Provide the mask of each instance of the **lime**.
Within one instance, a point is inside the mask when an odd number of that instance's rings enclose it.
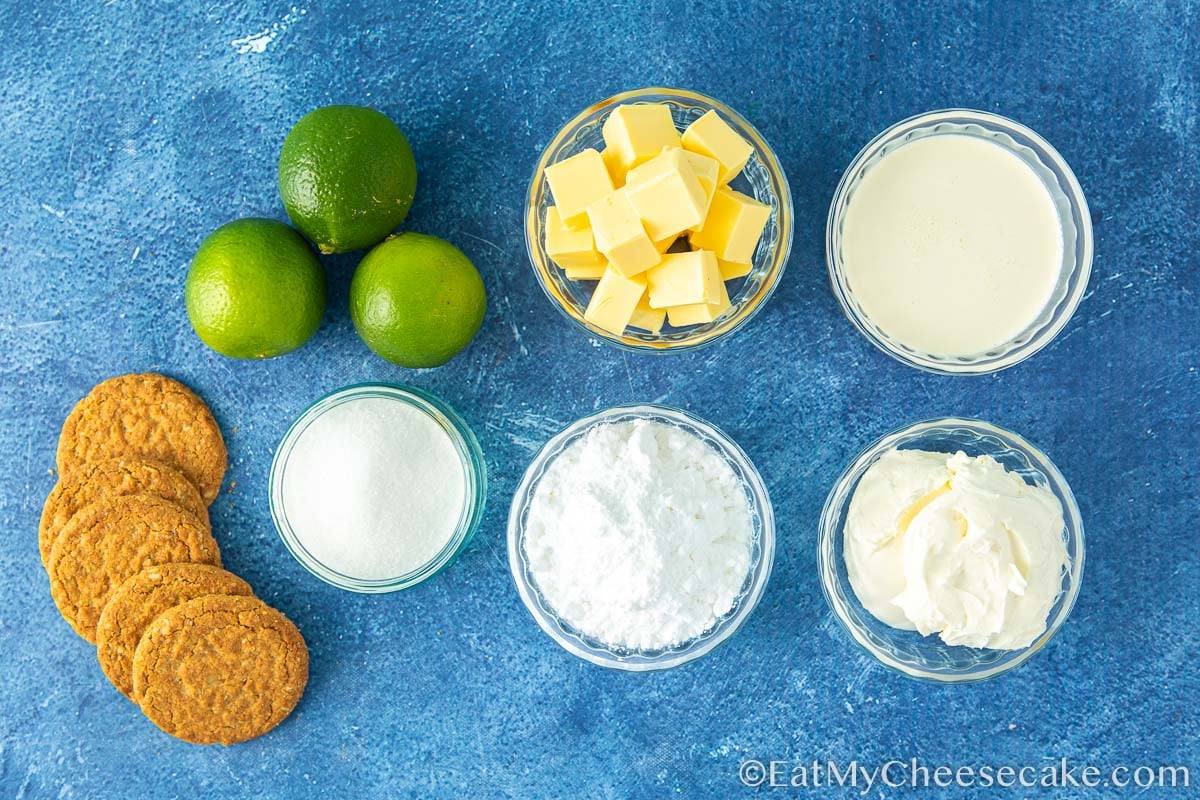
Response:
[[[359,106],[337,105],[316,109],[299,120],[285,139],[279,162],[279,188],[286,211],[294,225],[326,253],[344,252],[374,246],[404,221],[413,202],[417,180],[415,160],[407,139],[394,122],[377,110]]]
[[[414,233],[406,233],[388,239],[371,250],[357,267],[350,289],[351,316],[358,333],[371,350],[388,361],[411,368],[435,367],[444,364],[468,345],[482,324],[486,307],[486,292],[480,275],[469,259],[453,245],[436,237]]]
[[[234,358],[270,358],[296,349],[308,340],[321,324],[326,304],[325,277],[316,254],[302,236],[286,224],[269,219],[245,218],[223,225],[205,239],[191,262],[185,284],[185,304],[190,322],[201,340],[215,351]]]

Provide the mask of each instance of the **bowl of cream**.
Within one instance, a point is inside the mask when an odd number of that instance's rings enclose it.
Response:
[[[921,114],[893,125],[870,142],[848,166],[832,200],[827,223],[826,254],[832,289],[849,320],[877,347],[902,362],[923,370],[946,374],[985,374],[1015,365],[1047,345],[1065,326],[1084,295],[1091,269],[1093,241],[1090,213],[1080,184],[1062,156],[1034,130],[1004,117],[981,111],[950,109]]]
[[[822,510],[817,562],[823,590],[835,616],[855,641],[885,665],[911,677],[947,683],[971,682],[999,675],[1024,663],[1048,643],[1068,617],[1079,590],[1084,560],[1084,533],[1078,505],[1063,475],[1043,453],[1019,435],[980,420],[948,418],[917,423],[884,436],[861,453],[838,479]]]

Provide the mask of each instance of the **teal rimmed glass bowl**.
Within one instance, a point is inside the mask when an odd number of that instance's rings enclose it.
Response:
[[[305,569],[322,580],[341,589],[363,593],[385,593],[408,588],[424,581],[446,568],[470,542],[482,518],[486,500],[487,478],[482,449],[467,423],[453,408],[432,394],[409,386],[375,383],[348,386],[326,395],[307,408],[289,428],[275,454],[270,473],[270,509],[275,526],[287,549]],[[448,435],[463,467],[464,491],[462,511],[451,537],[432,559],[418,568],[404,574],[382,579],[366,579],[343,573],[321,562],[305,547],[288,515],[283,493],[284,480],[292,452],[307,429],[317,420],[334,408],[366,398],[381,398],[405,404],[426,414]]]

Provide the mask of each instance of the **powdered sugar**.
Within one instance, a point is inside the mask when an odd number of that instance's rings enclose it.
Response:
[[[535,582],[553,609],[575,628],[610,645],[647,650],[676,644],[699,636],[731,608],[749,573],[753,527],[747,496],[730,464],[700,438],[676,426],[645,420],[600,424],[560,453],[541,478],[530,507],[524,546]]]

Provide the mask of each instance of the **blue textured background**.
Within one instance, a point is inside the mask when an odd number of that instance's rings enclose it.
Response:
[[[594,3],[567,11],[553,1],[484,10],[462,3],[102,2],[43,4],[3,0],[0,48],[0,449],[5,461],[0,496],[0,797],[735,797],[742,759],[921,759],[928,763],[1188,763],[1200,785],[1197,657],[1200,410],[1200,9],[1194,4],[1145,2],[1063,12],[1059,3],[792,7],[768,3]],[[227,564],[299,624],[312,650],[312,681],[297,712],[271,735],[230,749],[193,747],[165,737],[107,684],[89,647],[55,614],[34,542],[39,507],[50,488],[57,430],[72,404],[103,377],[135,370],[163,370],[191,383],[210,401],[228,437],[231,470],[212,516]],[[536,287],[523,250],[521,214],[526,181],[543,144],[578,110],[617,91],[653,84],[693,87],[737,107],[775,145],[793,187],[797,225],[792,259],[778,291],[752,325],[727,343],[689,356],[638,357],[595,345],[563,321]],[[649,400],[687,407],[728,430],[764,473],[781,523],[775,572],[762,603],[736,638],[704,660],[667,674],[627,675],[590,667],[555,647],[522,608],[507,569],[503,538],[509,496],[535,449],[560,427],[601,406]],[[978,686],[942,688],[910,682],[875,665],[835,626],[817,585],[814,549],[818,510],[836,475],[861,447],[893,426],[946,413],[981,417],[1023,433],[1049,453],[1074,486],[1087,523],[1088,561],[1077,609],[1054,643],[1019,672]],[[993,377],[947,378],[921,374],[876,353],[842,316],[827,286],[822,238],[828,201],[847,161],[880,129],[915,112],[960,104],[1007,114],[1038,129],[1073,165],[1091,204],[1098,250],[1087,297],[1058,341],[1030,361]],[[181,287],[188,259],[208,231],[239,215],[283,216],[275,187],[275,162],[286,131],[308,109],[333,102],[372,104],[394,117],[412,140],[422,179],[407,227],[454,240],[479,266],[490,292],[489,316],[474,346],[444,369],[413,373],[377,360],[353,334],[346,295],[356,256],[327,259],[332,301],[322,330],[302,351],[263,364],[229,361],[204,348],[186,324]],[[492,487],[485,523],[459,562],[432,582],[393,596],[360,597],[320,584],[288,556],[269,522],[265,485],[273,450],[289,422],[319,394],[366,379],[409,382],[437,393],[466,415],[486,449]],[[886,792],[886,796],[958,796],[957,792]],[[1109,787],[1087,797],[1126,796]],[[857,795],[824,789],[803,796]]]

